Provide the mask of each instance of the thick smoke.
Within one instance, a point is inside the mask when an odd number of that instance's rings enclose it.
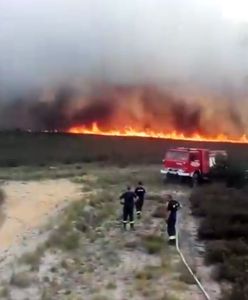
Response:
[[[139,131],[143,131],[152,130],[158,132],[170,132],[174,131],[190,136],[196,133],[208,136],[213,136],[219,133],[227,134],[232,137],[239,137],[246,131],[247,125],[247,121],[242,120],[242,113],[232,106],[228,106],[225,99],[223,106],[223,102],[219,101],[220,105],[216,105],[215,100],[201,101],[190,98],[183,98],[179,95],[173,94],[170,90],[161,89],[155,86],[122,86],[112,86],[92,87],[86,92],[72,86],[68,86],[48,92],[40,92],[40,94],[35,94],[25,95],[24,99],[18,99],[13,102],[8,102],[2,105],[0,117],[0,128],[10,128],[29,129],[37,131],[50,130],[66,131],[71,128],[84,125],[86,128],[90,128],[94,122],[97,122],[99,128],[104,130],[123,129],[127,127],[131,127]],[[98,92],[99,88],[102,92],[102,94]]]
[[[218,0],[125,0],[75,0],[71,1],[65,0],[10,0],[0,2],[0,84],[2,92],[34,88],[69,80],[80,77],[89,80],[102,80],[114,83],[175,83],[207,88],[230,92],[242,89],[247,85],[247,76],[248,58],[247,43],[248,31],[246,25],[233,23],[223,17],[221,7]]]
[[[96,120],[101,127],[137,125],[145,129],[173,129],[190,134],[195,131],[206,133],[218,130],[223,133],[238,134],[246,133],[247,129],[245,109],[244,104],[247,96],[248,60],[248,28],[246,24],[233,22],[223,16],[219,0],[104,0],[52,0],[10,0],[0,2],[0,128],[65,129],[74,125],[89,125]],[[77,86],[70,87],[71,82]]]

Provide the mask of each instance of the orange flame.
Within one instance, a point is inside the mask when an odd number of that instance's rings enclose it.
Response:
[[[165,139],[179,140],[194,141],[217,142],[239,143],[244,144],[248,143],[248,138],[245,134],[238,138],[232,138],[224,134],[219,134],[215,136],[204,136],[197,133],[187,136],[185,134],[174,131],[169,133],[161,132],[156,132],[152,130],[147,130],[143,131],[141,130],[137,130],[131,127],[126,127],[122,129],[103,130],[98,127],[97,122],[94,122],[91,127],[83,126],[85,125],[72,127],[68,131],[68,133],[75,134],[86,134],[95,135],[114,136],[137,137],[145,137]]]

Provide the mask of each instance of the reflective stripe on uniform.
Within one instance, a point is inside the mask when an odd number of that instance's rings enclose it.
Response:
[[[175,240],[176,238],[176,236],[171,236],[170,235],[169,240]]]
[[[124,224],[128,223],[126,222],[128,221],[123,221]]]
[[[130,221],[130,224],[134,224],[134,221]]]

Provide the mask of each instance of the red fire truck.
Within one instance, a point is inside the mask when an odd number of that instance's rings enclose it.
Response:
[[[177,147],[179,148],[170,149],[167,151],[163,160],[163,168],[161,169],[161,173],[165,179],[171,175],[175,175],[184,178],[190,178],[193,183],[197,183],[201,179],[205,179],[209,177],[210,170],[216,163],[216,157],[219,156],[223,157],[225,160],[227,157],[227,152],[223,150],[213,150],[197,148],[189,148]]]

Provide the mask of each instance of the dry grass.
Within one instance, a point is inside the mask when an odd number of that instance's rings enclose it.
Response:
[[[158,300],[179,300],[179,298],[178,297],[167,292],[166,292],[162,295],[164,296],[159,297]]]
[[[34,252],[26,253],[19,259],[19,263],[29,265],[31,266],[31,270],[33,271],[38,270],[40,264],[41,258],[45,250],[45,248],[43,247],[38,247]]]
[[[188,269],[186,267],[182,262],[180,262],[178,268],[179,274],[180,272],[179,279],[180,281],[188,285],[194,285],[195,283],[195,281]],[[191,266],[192,271],[195,272],[195,268]]]
[[[5,180],[26,180],[24,181],[32,180],[53,179],[78,177],[82,177],[86,174],[81,165],[80,169],[77,164],[72,165],[63,165],[47,166],[39,167],[25,166],[21,166],[13,168],[4,168],[0,169],[0,179]]]
[[[109,282],[106,286],[106,288],[111,290],[116,289],[117,286],[116,285],[114,282]]]
[[[26,288],[30,286],[33,283],[34,279],[33,274],[32,274],[28,272],[22,272],[18,273],[13,273],[10,280],[10,284],[19,288]]]
[[[52,233],[44,247],[51,247],[50,251],[55,257],[54,263],[49,271],[50,275],[42,279],[41,299],[46,300],[55,298],[62,289],[61,296],[67,299],[81,299],[76,292],[69,295],[62,294],[64,290],[73,290],[74,285],[82,285],[86,289],[85,293],[86,297],[90,294],[91,299],[99,300],[112,299],[122,286],[123,281],[115,283],[114,279],[121,280],[122,273],[119,269],[123,262],[123,258],[133,250],[139,255],[146,256],[149,261],[150,265],[145,266],[146,262],[141,261],[140,271],[135,273],[131,270],[124,283],[130,290],[130,299],[135,299],[136,296],[151,300],[154,295],[160,300],[168,298],[166,293],[162,298],[161,285],[157,283],[165,279],[167,285],[166,278],[174,271],[166,241],[158,234],[154,234],[154,230],[162,220],[156,219],[151,220],[151,213],[157,205],[161,205],[163,199],[159,196],[160,184],[158,168],[144,167],[133,167],[119,169],[115,167],[101,169],[97,168],[90,170],[89,175],[76,176],[72,179],[81,184],[85,191],[89,191],[83,200],[71,204],[63,212],[50,229]],[[146,225],[146,235],[139,233],[138,226],[136,231],[126,235],[120,229],[116,223],[116,214],[120,208],[118,196],[125,184],[130,182],[134,184],[139,180],[143,180],[151,192],[151,201],[147,198],[146,208],[144,212],[144,218],[138,221],[141,226]],[[39,268],[43,253],[41,249],[33,253],[29,253],[22,257],[20,262],[31,266],[34,274]],[[12,276],[11,284],[24,288],[32,284],[29,276],[31,272],[20,278],[18,273]],[[53,276],[60,276],[62,274],[63,286],[55,283]],[[100,288],[99,284],[99,275],[104,279]],[[123,294],[123,299],[127,296],[128,292]],[[41,263],[47,263],[43,259]],[[133,279],[134,285],[130,284]],[[151,181],[148,175],[151,174]],[[167,299],[175,299],[171,297]]]
[[[59,248],[66,251],[73,251],[80,248],[80,243],[81,239],[86,238],[91,242],[93,242],[100,237],[103,237],[103,232],[99,231],[99,226],[100,226],[113,215],[115,214],[115,207],[113,204],[114,200],[112,194],[102,191],[94,194],[90,195],[88,201],[84,201],[84,200],[72,203],[64,212],[60,219],[60,223],[54,231],[51,234],[49,239],[46,244],[48,247]]]
[[[80,241],[80,237],[78,232],[69,231],[63,232],[63,228],[58,228],[60,229],[56,230],[51,234],[49,239],[46,244],[49,247],[54,247],[62,249],[68,251],[74,250],[78,248],[79,246]]]
[[[159,266],[151,266],[147,265],[143,270],[136,272],[135,277],[136,279],[141,280],[149,280],[156,279],[162,276],[163,274],[163,268]]]
[[[105,295],[102,295],[101,294],[93,296],[92,300],[112,300],[110,298]]]
[[[143,246],[147,252],[147,253],[152,254],[157,254],[163,252],[161,251],[165,249],[165,241],[162,237],[153,235],[146,235],[145,237],[144,235],[142,240]]]
[[[9,287],[5,286],[0,286],[0,298],[7,299],[8,299],[9,295],[10,295],[10,291]]]

